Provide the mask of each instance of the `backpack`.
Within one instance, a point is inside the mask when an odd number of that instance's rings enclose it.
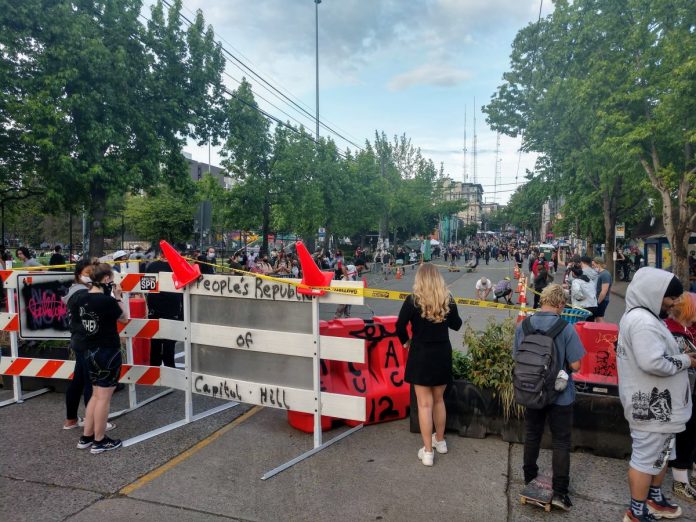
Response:
[[[558,360],[554,342],[555,338],[563,331],[568,323],[561,318],[546,332],[534,329],[531,324],[531,318],[529,317],[522,322],[523,338],[514,357],[513,380],[514,396],[517,403],[531,409],[541,409],[550,404],[560,395],[554,388],[557,375],[563,367],[563,361]]]

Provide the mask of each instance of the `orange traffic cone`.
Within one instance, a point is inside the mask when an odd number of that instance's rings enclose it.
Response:
[[[402,278],[402,273],[400,268],[397,268],[396,271],[396,279],[398,280]]]
[[[364,283],[364,288],[368,288],[368,284],[366,276],[363,276],[362,279],[363,285]]]
[[[527,303],[526,300],[526,286],[525,290],[520,294],[518,303],[520,304],[520,309],[517,318],[517,322],[518,324],[525,319],[527,315],[525,309]]]
[[[172,270],[173,274],[172,278],[176,289],[181,289],[200,277],[201,273],[199,265],[190,265],[166,240],[160,240],[160,247]]]
[[[325,290],[310,287],[328,287],[334,276],[334,272],[327,272],[321,271],[312,258],[308,250],[302,242],[299,241],[295,243],[302,270],[303,276],[300,286],[297,287],[297,293],[305,295],[313,295],[320,296],[325,294]]]

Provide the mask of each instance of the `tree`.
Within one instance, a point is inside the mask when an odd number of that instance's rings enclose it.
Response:
[[[277,157],[274,153],[274,142],[271,136],[269,120],[260,112],[253,95],[251,85],[243,78],[242,83],[233,93],[227,104],[226,115],[227,139],[220,153],[224,159],[222,163],[239,182],[234,195],[237,199],[237,208],[246,223],[261,222],[262,240],[262,250],[268,252],[268,236],[270,229],[272,203],[276,201],[282,182],[275,167]]]
[[[161,18],[162,5],[159,1],[153,9],[153,20],[146,31],[139,21],[142,5],[140,0],[53,2],[45,0],[29,0],[32,17],[18,17],[18,24],[5,38],[11,40],[15,34],[24,35],[25,49],[12,60],[17,77],[13,93],[16,98],[5,118],[22,131],[23,146],[18,161],[23,176],[33,172],[65,208],[72,210],[84,205],[89,224],[89,254],[101,254],[103,250],[105,207],[109,194],[147,189],[166,179],[171,183],[184,183],[187,172],[181,149],[185,138],[206,136],[199,128],[212,126],[205,120],[210,116],[222,65],[220,50],[213,42],[212,29],[204,30],[200,13],[185,35],[178,31],[180,2],[174,2],[167,27]]]
[[[687,0],[678,0],[667,5],[646,0],[559,0],[552,15],[520,31],[513,45],[510,71],[504,75],[505,81],[486,108],[489,123],[497,130],[512,135],[524,132],[524,148],[542,153],[564,179],[584,183],[601,203],[605,240],[609,254],[613,251],[614,229],[618,216],[635,209],[642,178],[647,174],[662,197],[667,232],[676,254],[677,274],[686,276],[686,244],[694,223],[690,216],[695,161],[692,146],[694,135],[694,15]]]
[[[173,243],[185,241],[190,238],[193,232],[194,215],[197,201],[178,193],[170,187],[164,186],[154,187],[149,195],[131,195],[126,198],[125,217],[129,229],[135,232],[139,238],[150,240],[153,244],[157,244],[161,238]],[[189,195],[193,190],[187,191]]]

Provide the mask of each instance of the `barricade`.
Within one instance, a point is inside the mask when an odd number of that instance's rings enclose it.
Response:
[[[586,352],[581,362],[580,370],[572,376],[579,390],[597,394],[616,395],[618,386],[618,378],[616,362],[616,344],[618,337],[618,325],[610,323],[581,322],[574,325]]]
[[[409,415],[410,405],[410,385],[404,381],[405,366],[407,358],[407,353],[396,336],[396,316],[374,317],[372,321],[366,322],[358,318],[337,319],[326,323],[322,330],[322,335],[363,339],[365,343],[366,363],[356,363],[337,361],[329,361],[330,372],[322,382],[330,386],[329,391],[340,394],[362,396],[366,398],[366,420],[364,424],[372,424],[405,418]],[[312,431],[308,418],[295,412],[288,412],[288,421],[293,427],[308,433]],[[322,418],[322,429],[331,428],[331,419]],[[352,420],[332,419],[341,422],[354,427],[358,422]]]
[[[133,360],[133,364],[138,365],[149,365],[151,342],[149,338],[145,338],[139,337],[132,340]],[[137,298],[131,297],[129,301],[130,318],[146,318],[147,314],[145,298]]]

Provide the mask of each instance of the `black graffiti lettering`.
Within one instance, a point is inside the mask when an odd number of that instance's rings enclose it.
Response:
[[[361,379],[362,385],[357,384],[359,383],[358,378],[354,378],[353,381],[353,386],[355,390],[359,393],[365,393],[367,388],[366,380],[363,376]]]
[[[369,415],[368,419],[368,423],[373,423],[375,420],[375,410],[376,406],[374,397],[372,398],[370,402]]]
[[[206,291],[210,291],[211,283],[212,282],[208,279],[204,279],[203,282],[203,286]]]
[[[218,280],[214,280],[213,282],[212,280],[212,292],[217,293],[220,291],[220,283]]]
[[[391,339],[388,343],[388,346],[385,359],[385,368],[388,368],[390,359],[394,359],[394,366],[398,368],[400,367],[395,348],[394,343]]]
[[[200,383],[203,379],[203,377],[201,376],[199,376],[195,378],[194,385],[194,391],[198,392],[198,393],[202,392],[202,387],[201,389]]]
[[[379,416],[379,420],[382,421],[389,417],[398,417],[398,411],[393,408],[394,404],[392,399],[388,396],[384,396],[380,398],[379,403],[380,407],[384,403],[386,403],[386,407],[380,412]]]
[[[260,388],[260,402],[265,404],[267,402],[268,398],[268,390],[264,387],[262,388]]]
[[[263,280],[259,278],[258,277],[255,281],[255,298],[259,299],[263,298]]]
[[[614,376],[617,374],[616,363],[609,360],[610,355],[608,351],[601,351],[597,353],[596,360],[596,364],[594,368],[594,373],[598,375],[607,376]]]
[[[399,371],[398,370],[394,370],[390,375],[390,381],[392,382],[393,386],[398,387],[402,386],[404,382],[403,379],[397,381],[396,377],[399,373]]]

